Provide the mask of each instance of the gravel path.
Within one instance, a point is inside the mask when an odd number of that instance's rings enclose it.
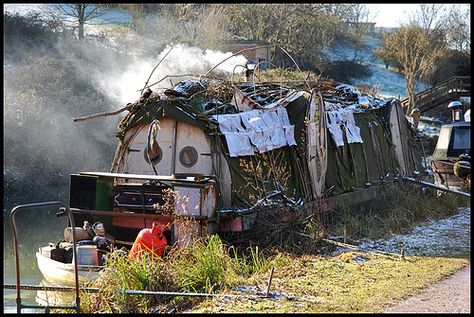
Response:
[[[400,302],[386,309],[384,313],[417,313],[421,312],[438,313],[470,313],[470,264],[456,273],[452,276],[436,284],[431,285],[421,293]]]

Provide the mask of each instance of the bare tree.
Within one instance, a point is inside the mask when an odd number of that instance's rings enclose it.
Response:
[[[470,40],[471,36],[470,25],[470,8],[463,12],[460,10],[459,6],[452,6],[452,8],[447,15],[445,21],[445,29],[447,42],[449,47],[457,51],[470,54]]]
[[[438,4],[421,4],[418,9],[410,15],[408,21],[408,25],[417,25],[428,34],[440,34],[444,33],[446,29],[447,9],[446,5]]]
[[[57,9],[62,13],[67,16],[71,17],[75,20],[77,24],[78,34],[78,39],[84,39],[84,27],[87,22],[99,17],[105,15],[110,9],[107,4],[91,4],[77,3],[75,4],[60,4],[56,5]]]
[[[419,80],[423,79],[434,70],[436,61],[442,56],[445,50],[445,42],[436,34],[427,34],[426,30],[417,25],[411,25],[403,26],[397,31],[387,36],[384,36],[383,45],[380,51],[380,55],[395,62],[400,69],[405,78],[408,95],[410,101],[408,108],[404,110],[408,113],[417,106],[414,103],[417,84]]]
[[[316,67],[320,67],[320,52],[333,41],[337,32],[341,27],[340,10],[333,4],[308,3],[300,4],[265,4],[239,4],[225,5],[229,31],[237,39],[249,39],[263,41],[273,44],[279,44],[286,48],[290,54],[298,60],[304,60]]]
[[[156,9],[153,20],[154,25],[147,31],[163,42],[182,42],[197,46],[201,48],[214,49],[218,48],[218,44],[228,38],[227,29],[227,19],[220,4],[202,4],[179,3],[175,4],[156,4]]]
[[[420,5],[420,8],[409,17],[409,22],[401,27],[395,33],[383,35],[383,44],[375,52],[376,56],[382,59],[386,64],[390,63],[397,68],[405,77],[408,96],[410,101],[408,107],[404,110],[408,113],[416,107],[415,102],[415,95],[418,82],[424,80],[426,81],[429,77],[436,69],[436,63],[446,52],[446,35],[444,24],[446,17],[446,11],[444,6],[440,5]]]
[[[227,20],[222,5],[216,5],[214,4],[209,7],[201,9],[194,37],[195,41],[199,43],[202,43],[204,47],[211,49],[218,49],[225,40],[229,38],[229,34],[227,28],[225,27]]]
[[[142,4],[121,4],[120,7],[126,10],[130,13],[132,18],[130,23],[129,28],[134,31],[140,33],[144,31],[144,27],[146,20],[146,7]]]
[[[350,34],[352,40],[355,45],[353,60],[357,60],[360,49],[363,47],[363,39],[366,34],[370,31],[370,22],[372,19],[369,8],[363,4],[345,4],[346,8],[345,12],[344,17],[345,22],[349,24],[348,34]]]

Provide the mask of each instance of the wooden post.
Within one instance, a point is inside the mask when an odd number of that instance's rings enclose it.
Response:
[[[273,275],[274,271],[274,267],[272,267],[270,275],[268,282],[266,293],[266,297],[270,296],[269,295],[269,292],[270,288]]]

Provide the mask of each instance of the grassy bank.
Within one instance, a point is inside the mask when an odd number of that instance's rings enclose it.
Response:
[[[85,294],[81,306],[84,312],[111,312],[115,313],[138,312],[146,312],[155,307],[160,307],[165,310],[169,307],[187,307],[195,303],[192,297],[183,298],[177,297],[128,296],[117,292],[125,289],[174,292],[186,292],[205,293],[226,292],[230,287],[244,283],[246,279],[255,274],[266,270],[271,261],[260,253],[258,247],[249,249],[247,253],[238,255],[235,248],[224,244],[216,234],[205,240],[198,241],[191,246],[171,249],[163,258],[143,256],[140,260],[130,260],[126,254],[122,254],[117,250],[110,255],[106,263],[107,267],[97,281],[92,284],[93,287],[100,287],[101,291],[96,294]]]
[[[332,212],[326,226],[327,231],[332,235],[346,236],[349,239],[357,240],[361,238],[383,238],[393,233],[397,234],[401,234],[405,233],[415,226],[428,219],[442,219],[453,215],[457,213],[459,207],[470,206],[470,198],[448,193],[437,195],[436,190],[429,188],[423,188],[413,185],[406,185],[406,186],[391,190],[381,191],[378,198],[361,206],[346,206]]]
[[[310,256],[294,257],[287,255],[280,256],[279,261],[275,261],[275,268],[269,298],[249,299],[244,298],[228,300],[220,299],[208,300],[193,308],[193,312],[297,312],[380,312],[386,305],[418,292],[425,287],[443,278],[466,265],[469,261],[465,259],[422,257],[410,257],[403,260],[370,254],[349,252],[335,257]],[[269,271],[254,275],[249,284],[261,290],[265,290],[268,282]]]
[[[132,261],[116,252],[110,257],[102,276],[91,286],[102,288],[98,294],[84,294],[81,298],[82,308],[85,313],[99,312],[116,313],[139,312],[323,312],[379,312],[384,306],[413,294],[451,274],[469,263],[467,258],[409,256],[404,258],[364,252],[346,252],[338,255],[318,254],[314,250],[325,248],[318,236],[332,234],[341,234],[343,229],[350,238],[379,237],[391,232],[396,233],[404,232],[426,219],[441,219],[455,214],[460,206],[468,206],[469,201],[450,195],[437,196],[436,192],[407,187],[395,192],[381,194],[377,200],[358,208],[346,208],[336,211],[326,229],[322,231],[320,226],[299,223],[314,239],[302,238],[296,251],[285,245],[269,245],[264,249],[248,241],[247,247],[240,245],[229,245],[216,235],[185,248],[173,248],[162,258],[143,257],[140,261]],[[176,297],[125,295],[118,292],[125,289],[177,292],[189,292],[243,295],[237,298],[221,297]],[[269,297],[264,297],[272,267],[274,268]],[[292,227],[271,223],[285,229],[280,231],[288,233]],[[293,226],[297,218],[291,220]],[[319,230],[311,233],[311,228]]]
[[[332,257],[316,255],[297,256],[281,253],[266,258],[256,257],[245,260],[237,258],[231,255],[217,237],[213,236],[205,248],[205,244],[161,259],[152,260],[145,258],[141,261],[131,262],[125,256],[114,259],[113,264],[93,286],[102,288],[99,294],[84,294],[81,301],[84,313],[103,312],[111,313],[142,312],[202,312],[211,313],[234,312],[379,312],[386,305],[419,292],[427,286],[440,280],[468,264],[468,259],[433,257],[407,257],[403,259],[381,255],[357,252],[348,252]],[[161,297],[121,295],[117,291],[121,289],[134,289],[185,292],[209,292],[219,294],[241,294],[238,298],[219,297],[204,299],[196,297]],[[272,266],[274,271],[268,298],[264,297]],[[248,295],[260,295],[249,298]]]

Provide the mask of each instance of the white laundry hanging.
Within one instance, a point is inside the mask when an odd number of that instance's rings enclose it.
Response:
[[[229,151],[229,155],[232,157],[254,155],[254,151],[250,142],[249,136],[245,133],[239,132],[227,132],[223,133],[226,139],[228,145]]]
[[[344,127],[346,131],[347,143],[363,143],[360,133],[360,128],[356,126],[353,112],[349,110],[343,109],[338,110],[329,111],[325,114],[327,114],[327,118],[328,128],[335,143],[337,147],[345,145],[344,144],[342,127]]]
[[[221,131],[224,135],[228,144],[229,154],[232,157],[250,155],[254,155],[254,151],[250,142],[249,135],[245,131],[241,124],[241,117],[237,114],[229,114],[227,115],[217,115],[213,116],[219,123],[219,127]]]
[[[354,115],[352,111],[345,111],[345,122],[344,124],[346,128],[346,134],[348,143],[363,143],[363,141],[360,134],[360,128],[356,126],[355,121]]]
[[[297,145],[294,136],[294,125],[290,124],[287,111],[283,106],[269,110],[259,109],[237,113],[239,114],[217,115],[213,116],[219,123],[219,127],[221,131],[225,136],[229,147],[229,155],[232,157],[238,156],[253,155],[255,150],[262,153],[288,145]]]
[[[327,122],[328,128],[335,143],[337,147],[345,145],[344,144],[343,137],[343,134],[341,128],[341,120],[339,116],[339,112],[337,111],[333,111],[331,112],[327,112]]]

